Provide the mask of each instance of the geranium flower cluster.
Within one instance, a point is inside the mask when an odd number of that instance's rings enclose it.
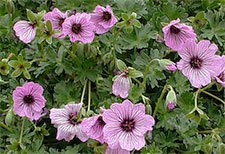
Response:
[[[81,102],[77,104],[73,103],[66,104],[63,108],[52,108],[49,115],[51,122],[57,129],[56,139],[70,141],[77,137],[83,142],[87,141],[90,138],[98,141],[103,144],[103,143],[107,144],[106,153],[120,153],[127,154],[134,149],[139,150],[145,145],[145,135],[147,131],[152,131],[155,122],[152,116],[145,114],[145,107],[142,103],[134,104],[130,100],[125,100],[121,103],[113,103],[109,109],[100,108],[100,113],[91,117],[82,117],[81,111],[83,103]],[[71,42],[91,43],[93,40],[96,34],[102,34],[108,31],[117,21],[110,7],[108,4],[105,8],[101,6],[96,6],[96,7],[92,14],[82,13],[69,14],[69,11],[63,12],[56,8],[44,15],[44,22],[51,21],[52,29],[59,31],[52,37],[59,38],[63,38],[67,36],[69,37]],[[42,115],[43,110],[46,101],[42,95],[43,93],[43,88],[38,83],[28,82],[21,87],[17,87],[13,92],[13,102],[14,100],[13,110],[16,114],[22,117],[26,117],[31,121],[40,119]],[[34,39],[36,32],[36,24],[25,21],[18,21],[14,26],[15,33],[24,43],[29,43]],[[118,73],[118,76],[112,86],[112,92],[117,96],[119,96],[124,99],[128,96],[128,92],[130,88],[130,82],[126,71]]]
[[[53,33],[53,37],[58,38],[63,38],[67,36],[69,36],[71,42],[75,42],[75,41],[83,43],[91,43],[95,37],[95,33],[97,34],[101,34],[105,33],[110,30],[110,28],[114,26],[117,21],[117,20],[112,11],[110,6],[108,5],[104,7],[98,5],[94,10],[92,13],[69,13],[69,11],[63,12],[56,8],[49,12],[44,15],[44,20],[45,22],[50,21],[52,26],[52,29],[58,31],[58,33],[54,34]],[[28,21],[22,20],[16,23],[13,28],[15,32],[16,36],[18,36],[20,40],[24,42],[25,43],[29,43],[34,39],[36,34],[37,25],[34,21],[33,23]]]
[[[68,104],[63,107],[65,108],[52,108],[50,111],[50,115],[51,123],[57,128],[57,132],[56,139],[61,140],[71,141],[75,136],[83,142],[87,141],[89,137],[102,143],[107,143],[108,147],[105,153],[111,153],[120,151],[124,153],[128,153],[134,149],[139,150],[145,145],[145,133],[148,131],[152,131],[155,122],[152,116],[145,114],[145,107],[142,103],[134,104],[130,100],[125,100],[121,103],[113,103],[110,107],[110,109],[100,109],[100,114],[90,117],[82,119],[80,111],[82,107],[82,103],[76,104]],[[27,82],[21,87],[17,87],[13,92],[13,102],[14,100],[13,110],[16,114],[22,117],[27,117],[31,120],[38,120],[41,116],[42,110],[45,105],[46,101],[42,95],[43,89],[39,84],[31,82]]]
[[[112,103],[109,109],[105,109],[101,108],[99,114],[88,117],[82,117],[81,111],[83,102],[77,104],[73,103],[66,104],[63,108],[54,108],[50,109],[50,116],[51,122],[57,129],[56,139],[70,141],[77,137],[83,142],[87,141],[90,138],[98,141],[103,144],[107,145],[106,153],[117,153],[126,154],[133,150],[140,150],[145,144],[145,135],[147,131],[152,131],[155,121],[153,117],[145,113],[145,107],[143,103],[134,104],[127,99],[131,85],[127,69],[122,72],[118,72],[112,85],[112,93],[116,96],[126,99],[121,103]],[[172,21],[162,29],[166,46],[176,51],[181,58],[179,62],[170,64],[166,66],[166,70],[174,71],[178,68],[188,79],[193,87],[199,88],[208,84],[214,79],[223,86],[225,87],[225,56],[221,56],[215,55],[219,47],[207,40],[203,40],[197,41],[197,36],[192,27],[181,23],[179,18]],[[69,13],[69,11],[63,12],[56,8],[44,15],[44,22],[50,21],[53,30],[59,31],[52,36],[60,39],[68,36],[71,42],[91,43],[94,40],[95,34],[102,34],[107,32],[114,26],[117,21],[109,5],[103,7],[98,5],[92,13]],[[41,85],[37,83],[29,82],[17,88],[13,91],[13,109],[14,113],[22,117],[27,117],[30,121],[39,120],[42,116],[46,101],[43,95],[43,89]],[[13,28],[20,40],[25,43],[29,43],[35,38],[37,26],[35,22],[34,23],[23,20],[16,22]],[[176,100],[170,99],[168,94],[167,101],[167,106],[171,111],[175,106]],[[170,92],[171,98],[175,98],[175,93],[172,89]]]
[[[222,86],[224,86],[225,80],[224,76],[225,64],[224,66],[225,61],[224,57],[221,57],[215,54],[218,49],[217,45],[207,40],[200,40],[198,43],[196,37],[198,36],[194,32],[193,28],[182,23],[179,23],[181,19],[172,20],[168,25],[163,28],[164,40],[166,45],[173,50],[177,51],[177,52],[181,59],[177,64],[177,68],[183,73],[183,75],[187,77],[193,87],[199,88],[208,85],[212,79],[216,79],[219,84],[220,82]]]

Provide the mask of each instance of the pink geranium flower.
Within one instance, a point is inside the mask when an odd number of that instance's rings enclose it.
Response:
[[[76,14],[69,17],[65,19],[64,23],[62,25],[64,34],[69,36],[70,37],[70,41],[73,42],[78,41],[82,43],[91,43],[93,40],[95,36],[94,33],[94,29],[95,27],[91,21],[90,23],[90,15],[86,13],[76,13]]]
[[[81,122],[81,127],[82,131],[86,133],[88,137],[96,140],[102,143],[104,143],[103,132],[103,128],[105,125],[105,123],[102,118],[102,115],[97,115],[95,116],[83,119],[82,124]]]
[[[64,140],[69,141],[71,140],[76,136],[83,142],[87,141],[88,139],[88,138],[85,133],[81,130],[80,125],[81,122],[79,118],[79,113],[82,106],[82,103],[78,103],[80,104],[68,104],[62,109],[58,109],[54,108],[50,110],[50,116],[51,122],[57,129],[57,135],[56,139],[59,140],[66,139]]]
[[[112,149],[108,146],[107,147],[107,148],[105,152],[105,154],[130,154],[130,151],[125,150],[120,148]]]
[[[91,15],[91,20],[95,25],[95,30],[97,34],[102,34],[106,32],[112,27],[114,26],[117,21],[117,20],[112,11],[110,6],[108,4],[105,9],[104,7],[103,7],[99,5],[97,5],[95,9]]]
[[[128,95],[130,88],[130,82],[128,76],[127,77],[126,73],[121,73],[123,74],[118,75],[114,81],[112,87],[112,93],[117,96],[121,96],[119,97],[124,98],[128,97]]]
[[[145,114],[145,109],[144,105],[140,103],[135,105],[130,102],[129,100],[125,100],[121,104],[117,103],[113,103],[110,107],[110,109],[104,111],[103,116],[103,120],[104,120],[106,124],[103,129],[104,137],[106,141],[106,142],[111,149],[122,148],[122,149],[130,151],[134,149],[139,150],[145,145],[145,139],[144,135],[148,130],[152,130],[154,128],[152,128],[155,122],[152,116],[148,115]]]
[[[28,117],[31,121],[33,120],[37,120],[41,117],[42,109],[45,105],[46,100],[45,99],[42,95],[43,94],[43,90],[42,86],[37,83],[29,82],[27,83],[26,83],[21,87],[16,87],[16,88],[13,92],[13,109],[14,113],[22,117]]]
[[[216,81],[222,85],[224,88],[225,86],[225,56],[222,56],[221,59],[223,64],[220,70],[219,71],[219,75],[215,77]]]
[[[36,32],[36,27],[34,23],[30,23],[30,22],[23,20],[19,20],[21,21],[16,22],[13,27],[14,30],[17,37],[18,35],[19,39],[25,43],[29,43],[35,38]]]
[[[64,12],[66,13],[60,11],[59,9],[55,8],[50,12],[46,13],[44,16],[44,20],[47,21],[49,20],[50,21],[52,25],[52,29],[54,30],[58,30],[60,32],[52,36],[58,38],[62,38],[66,36],[62,33],[62,25],[65,19],[68,17],[67,12]]]
[[[193,40],[187,40],[182,46],[184,47],[179,50],[178,51],[179,56],[182,58],[177,64],[178,69],[188,78],[192,86],[199,88],[203,86],[205,86],[211,82],[211,78],[215,77],[220,74],[218,74],[218,69],[220,69],[222,63],[220,57],[215,55],[216,52],[218,48],[215,44],[211,44],[209,40],[203,40],[198,43],[197,43]]]
[[[172,49],[176,51],[180,48],[181,44],[185,42],[186,40],[191,39],[196,39],[196,35],[197,36],[194,32],[193,28],[182,23],[179,23],[180,21],[179,17],[178,19],[174,20],[173,20],[167,25],[162,29],[164,34],[164,39],[166,46],[167,46]]]

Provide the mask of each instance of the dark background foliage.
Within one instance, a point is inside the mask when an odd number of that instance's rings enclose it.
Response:
[[[14,72],[16,67],[7,66],[7,70],[0,69],[0,153],[67,153],[102,153],[104,146],[92,140],[82,144],[77,138],[70,142],[55,140],[56,130],[51,124],[47,114],[33,126],[32,122],[26,121],[22,144],[18,142],[22,123],[22,119],[12,113],[12,91],[27,81],[32,81],[40,83],[45,88],[44,95],[47,101],[46,108],[60,107],[72,101],[79,102],[81,97],[82,89],[85,79],[89,79],[92,83],[92,113],[98,113],[99,107],[103,106],[107,108],[114,102],[123,101],[111,94],[112,79],[116,68],[115,58],[123,60],[126,64],[144,73],[147,65],[154,57],[159,59],[166,58],[175,62],[179,60],[177,53],[169,50],[159,38],[162,37],[162,27],[171,20],[179,18],[184,22],[192,26],[198,35],[198,39],[208,39],[217,44],[219,48],[218,54],[224,54],[225,44],[225,20],[224,16],[225,8],[225,0],[123,0],[2,0],[0,4],[0,60],[4,59],[17,60],[20,54],[22,62],[32,64],[25,69],[29,72],[18,76]],[[133,103],[142,102],[142,95],[150,98],[146,111],[151,114],[165,84],[171,85],[176,91],[178,100],[176,109],[169,111],[165,108],[165,97],[159,107],[153,132],[146,136],[147,144],[141,151],[133,153],[151,154],[170,153],[208,153],[223,154],[225,150],[225,126],[224,105],[202,93],[199,95],[198,106],[205,113],[201,115],[197,113],[187,117],[187,115],[194,107],[193,93],[197,90],[192,88],[186,78],[178,71],[172,73],[164,70],[156,63],[152,63],[147,72],[147,84],[146,88],[139,85],[137,81],[133,80],[133,85],[128,97]],[[55,7],[63,11],[72,10],[79,12],[91,12],[97,4],[104,6],[109,4],[112,8],[119,21],[124,23],[113,27],[108,33],[96,37],[93,43],[89,45],[84,45],[76,43],[70,43],[68,39],[59,40],[53,39],[51,43],[45,40],[39,44],[39,36],[30,44],[25,44],[18,40],[12,29],[14,23],[22,19],[27,20],[26,8],[36,13],[44,10],[48,11]],[[224,99],[224,90],[218,85],[214,85],[208,91]],[[133,12],[137,14],[135,21],[128,23]],[[88,98],[85,94],[85,104]]]

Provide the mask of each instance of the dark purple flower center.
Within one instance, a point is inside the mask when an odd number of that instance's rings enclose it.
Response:
[[[135,123],[133,119],[125,119],[121,124],[121,129],[122,127],[123,131],[129,132],[133,130],[135,126]]]
[[[63,18],[59,18],[58,24],[59,24],[61,28],[62,26],[62,25],[65,19]]]
[[[170,32],[176,34],[178,34],[181,30],[173,25],[171,26],[170,27]]]
[[[193,57],[190,62],[191,67],[195,69],[197,69],[201,68],[202,64],[202,60],[197,57]]]
[[[107,12],[109,11],[104,11],[103,14],[102,18],[106,21],[109,21],[110,20],[112,16],[111,13]]]
[[[104,122],[102,116],[100,116],[97,120],[98,124],[101,126],[105,126],[106,123]]]
[[[218,77],[223,83],[225,80],[225,75],[223,71]]]
[[[75,113],[70,113],[69,115],[69,119],[68,119],[70,123],[70,124],[74,125],[78,124],[77,118],[77,114]]]
[[[32,23],[30,23],[30,26],[34,29],[36,25],[36,22]]]
[[[80,33],[82,29],[81,28],[81,24],[73,24],[72,27],[72,31],[76,34]]]
[[[35,103],[34,102],[34,97],[31,95],[26,95],[26,97],[25,95],[23,99],[24,103],[29,104]]]

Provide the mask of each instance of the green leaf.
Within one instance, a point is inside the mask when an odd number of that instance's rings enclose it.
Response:
[[[10,108],[6,115],[5,120],[5,122],[9,127],[12,123],[13,119],[13,115],[12,108]]]
[[[128,21],[129,19],[129,15],[125,13],[121,13],[123,14],[121,16],[124,21]]]
[[[21,75],[23,71],[24,70],[18,68],[12,72],[11,76],[14,78],[15,78]]]
[[[76,102],[79,101],[80,97],[79,99],[81,92],[79,88],[78,90],[78,85],[76,85],[72,83],[71,82],[67,83],[64,81],[60,81],[59,84],[58,82],[54,88],[54,97],[55,101],[59,103],[60,104],[65,104],[69,102],[74,101]],[[71,86],[72,85],[74,86]]]
[[[46,23],[47,30],[51,33],[52,31],[52,25],[50,21],[48,19]]]
[[[44,10],[40,11],[42,12],[38,12],[37,17],[37,22],[40,22],[46,13],[46,11]]]
[[[3,75],[7,75],[9,72],[10,68],[8,64],[7,65],[7,61],[2,60],[1,62],[0,60],[0,73]]]
[[[135,27],[140,28],[141,28],[142,24],[137,20],[135,18],[132,22]]]
[[[223,143],[218,143],[218,145],[216,149],[216,154],[224,154],[225,148],[225,144]]]
[[[52,44],[52,37],[51,36],[46,39],[46,40],[48,44]]]
[[[193,119],[197,124],[199,124],[201,120],[201,118],[200,114],[196,111],[193,112],[188,114],[187,113],[186,117],[189,118]]]
[[[11,66],[11,67],[16,68],[20,63],[16,60],[12,60],[7,63]]]
[[[120,21],[122,22],[118,22],[116,25],[116,27],[120,28],[126,26],[126,23],[128,22],[124,21]]]
[[[120,45],[121,47],[119,48],[131,50],[132,49],[135,47],[137,47],[137,49],[147,48],[148,46],[148,41],[149,41],[151,37],[155,37],[156,34],[152,34],[156,32],[153,30],[152,29],[149,24],[147,24],[140,29],[134,28],[135,31],[131,33],[128,33],[122,37],[121,36]],[[132,26],[127,26],[130,27],[134,27]]]
[[[19,63],[23,63],[23,56],[22,55],[18,55],[18,57],[17,58]]]
[[[140,99],[142,93],[142,89],[137,85],[134,85],[129,91],[129,93],[128,98],[134,103],[138,102]]]
[[[132,12],[130,19],[135,19],[137,16],[138,15],[134,12]]]
[[[12,14],[15,12],[15,6],[13,2],[13,0],[6,0],[6,7],[8,12]]]
[[[116,64],[119,70],[123,72],[123,70],[124,72],[127,68],[126,64],[122,61],[123,60],[117,59]]]
[[[2,79],[0,75],[0,85],[3,85],[9,83],[3,80]]]
[[[24,62],[23,66],[28,69],[31,67],[31,63],[29,62]]]
[[[201,109],[197,108],[197,112],[199,113],[200,117],[206,120],[209,120],[209,116],[208,118],[207,114],[204,113]]]
[[[24,69],[23,72],[24,77],[28,79],[32,78],[31,77],[30,74],[27,69]]]
[[[27,9],[27,19],[28,17],[29,21],[34,22],[36,18],[35,13],[34,14],[31,10]]]
[[[127,33],[132,33],[133,31],[133,26],[132,25],[128,25],[127,27],[126,25],[126,29]]]
[[[143,77],[143,73],[131,67],[128,67],[128,76],[134,78]]]

